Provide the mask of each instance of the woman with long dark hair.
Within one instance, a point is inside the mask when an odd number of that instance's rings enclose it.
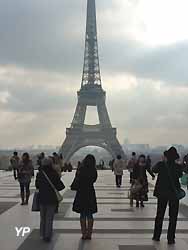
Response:
[[[29,154],[27,152],[22,155],[22,159],[18,167],[18,171],[17,169],[18,175],[18,182],[20,183],[20,187],[21,199],[22,200],[21,205],[28,205],[28,203],[30,195],[30,187],[31,179],[34,175],[34,170],[33,166],[32,161],[30,158]]]
[[[181,186],[180,185],[179,179],[182,175],[182,169],[181,165],[180,165],[175,162],[179,159],[179,155],[177,152],[176,148],[172,147],[169,150],[164,152],[164,160],[157,163],[153,168],[153,172],[158,174],[158,176],[155,187],[154,192],[154,196],[157,197],[157,212],[155,220],[155,225],[153,237],[153,241],[159,241],[160,239],[165,212],[168,204],[169,208],[169,223],[167,236],[168,244],[175,244],[175,236],[177,220],[179,209],[179,200],[176,196],[176,190],[180,190]]]
[[[95,191],[94,186],[95,181],[96,182],[97,178],[96,161],[94,156],[92,155],[87,155],[81,164],[81,166],[77,175],[78,182],[78,186],[75,198],[73,205],[73,211],[74,211],[80,214],[80,222],[82,234],[82,240],[91,239],[93,227],[94,220],[93,218],[93,214],[97,212],[97,204]]]
[[[146,172],[147,172],[151,175],[154,180],[155,176],[151,170],[148,164],[147,164],[145,155],[140,155],[137,162],[134,167],[132,176],[133,178],[132,184],[133,186],[136,182],[137,183],[139,184],[141,188],[135,193],[132,196],[132,198],[136,200],[136,207],[139,207],[139,201],[141,207],[144,207],[144,201],[148,201],[148,190],[149,192],[148,185],[148,181]]]

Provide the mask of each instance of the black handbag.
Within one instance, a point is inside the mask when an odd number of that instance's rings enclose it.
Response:
[[[170,170],[167,164],[165,164],[167,169],[168,176],[171,183],[171,185],[173,189],[175,194],[175,198],[178,200],[179,200],[183,199],[186,195],[185,191],[180,187],[181,188],[177,188],[174,184],[174,181],[170,172]]]
[[[32,208],[31,210],[34,212],[39,212],[40,210],[39,194],[39,192],[40,191],[36,190],[33,197]]]
[[[177,189],[176,192],[176,196],[178,200],[179,200],[183,199],[186,195],[185,191],[181,188],[179,189]]]

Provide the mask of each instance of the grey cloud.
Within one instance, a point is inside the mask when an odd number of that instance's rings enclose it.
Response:
[[[139,131],[147,129],[149,130],[154,129],[163,129],[167,128],[169,131],[174,129],[187,131],[188,122],[188,111],[186,107],[188,106],[188,93],[180,94],[175,92],[172,98],[170,93],[166,95],[162,95],[161,92],[155,90],[154,87],[155,83],[152,83],[150,87],[142,85],[142,86],[125,91],[117,92],[116,96],[110,94],[108,98],[108,105],[112,120],[113,124],[122,130],[131,130]]]
[[[73,108],[75,103],[75,94],[67,92],[58,94],[57,92],[55,93],[44,88],[45,84],[45,82],[42,86],[42,84],[37,86],[29,86],[22,84],[15,84],[7,88],[6,84],[1,84],[1,86],[0,90],[3,91],[7,91],[9,94],[9,96],[6,103],[1,104],[0,109],[3,110],[20,113],[27,112],[39,113],[49,111],[55,111],[60,110],[58,111],[68,110]]]
[[[67,74],[81,74],[83,61],[85,22],[86,10],[86,0],[68,0],[64,1],[56,0],[52,1],[46,0],[37,1],[37,0],[30,1],[20,0],[15,1],[9,0],[0,0],[0,31],[1,35],[0,46],[0,64],[13,64],[36,69],[41,68],[47,70],[57,71]],[[163,81],[175,85],[187,85],[188,74],[186,68],[186,63],[188,55],[188,45],[187,41],[166,47],[162,47],[155,49],[149,48],[137,42],[125,37],[114,38],[112,29],[111,37],[105,37],[105,34],[100,33],[100,39],[99,44],[101,59],[102,72],[116,74],[124,72],[128,72],[142,78],[146,78]],[[117,3],[114,1],[101,0],[97,2],[98,12],[100,16],[100,21],[103,22],[102,11],[117,7]],[[103,23],[103,29],[109,29],[108,23]],[[125,30],[127,24],[121,24],[125,26]],[[136,0],[133,4],[137,4]]]
[[[188,55],[188,42],[184,42],[168,46],[157,48],[148,48],[143,45],[131,40],[125,40],[127,41],[116,42],[106,41],[103,42],[102,55],[102,63],[104,68],[106,72],[110,73],[117,72],[122,73],[120,72],[130,73],[134,75],[139,78],[145,78],[153,80],[162,81],[166,83],[179,86],[183,85],[188,86],[188,72],[186,68],[186,63]],[[111,58],[106,65],[105,58]]]
[[[6,126],[6,123],[3,127],[0,123],[0,134],[1,140],[0,145],[4,147],[13,147],[25,145],[49,144],[60,145],[63,139],[66,125],[64,121],[66,120],[68,116],[66,112],[55,112],[53,113],[48,112],[44,113],[40,113],[36,114],[29,119],[25,113],[21,114],[22,119],[20,119],[20,116],[13,116],[14,118],[11,123]],[[11,117],[12,115],[10,112],[9,114]]]
[[[37,0],[30,1],[20,0],[16,1],[6,0],[8,1],[1,0],[0,3],[1,6],[0,11],[0,31],[1,35],[0,48],[1,59],[0,60],[1,64],[14,64],[23,66],[36,68],[38,67],[62,71],[67,71],[69,68],[72,62],[79,66],[82,58],[81,48],[80,50],[76,49],[83,46],[82,43],[83,37],[77,38],[77,31],[82,32],[84,29],[82,22],[84,22],[83,9],[84,1],[61,1],[57,0],[51,1],[46,0],[36,1]]]

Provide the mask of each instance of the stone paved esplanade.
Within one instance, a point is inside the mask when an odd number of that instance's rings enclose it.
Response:
[[[72,205],[74,193],[68,189],[75,173],[66,173],[62,178],[67,187],[64,193],[64,199],[61,205],[60,212],[56,215],[54,225],[55,230],[52,242],[48,244],[43,242],[39,237],[39,213],[35,213],[31,212],[31,206],[32,196],[29,206],[20,206],[19,191],[18,183],[14,181],[10,173],[0,174],[0,250],[92,250],[153,250],[158,249],[162,250],[169,249],[188,250],[188,197],[182,200],[180,207],[180,211],[177,228],[177,234],[176,245],[168,247],[166,240],[166,233],[168,214],[166,214],[166,218],[164,224],[164,232],[160,243],[153,243],[151,239],[154,222],[154,218],[156,210],[156,200],[152,195],[154,182],[150,180],[150,198],[144,209],[134,207],[130,208],[127,194],[129,187],[128,173],[125,171],[122,188],[117,189],[114,184],[114,176],[111,171],[99,171],[99,177],[96,184],[96,188],[99,212],[95,217],[95,221],[94,232],[92,241],[88,241],[84,242],[80,240],[80,234],[79,215],[72,212]],[[16,227],[27,226],[31,227],[31,233],[24,237],[16,237],[16,232],[14,228]],[[32,184],[32,189],[34,192],[34,187]]]

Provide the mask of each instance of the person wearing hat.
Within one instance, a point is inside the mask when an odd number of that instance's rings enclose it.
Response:
[[[53,169],[53,163],[52,159],[48,158],[44,158],[41,164],[43,164],[39,168],[39,172],[37,173],[35,185],[39,192],[40,214],[40,235],[43,239],[44,241],[48,242],[51,240],[53,228],[53,221],[54,215],[57,210],[58,206],[58,202],[56,194],[46,177],[46,175],[51,182],[58,191],[62,190],[65,187],[63,183],[60,179],[57,172]]]
[[[175,147],[171,147],[170,149],[164,152],[164,160],[157,163],[152,169],[153,172],[158,174],[156,184],[154,190],[154,196],[157,197],[157,212],[155,220],[154,234],[152,239],[155,241],[160,241],[160,239],[165,212],[168,204],[169,208],[169,223],[167,236],[168,244],[175,244],[175,236],[177,220],[179,209],[179,199],[177,199],[175,193],[175,189],[180,189],[180,184],[179,179],[182,175],[182,170],[180,165],[175,162],[180,158],[180,157]]]

